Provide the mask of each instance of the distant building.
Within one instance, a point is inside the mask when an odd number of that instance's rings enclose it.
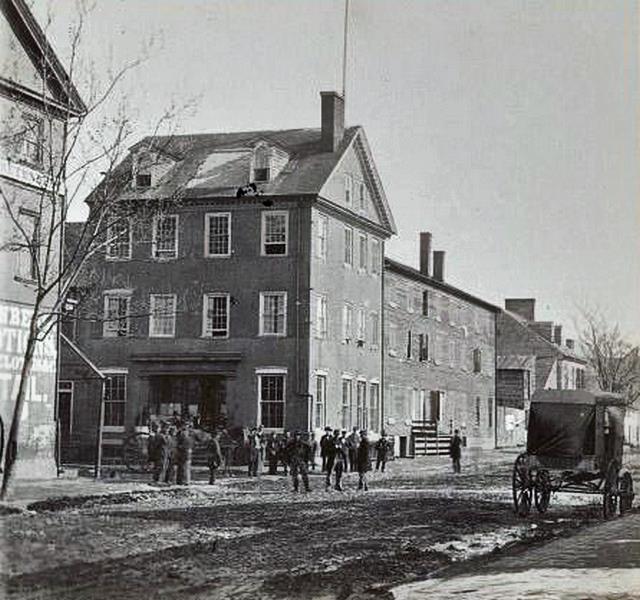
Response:
[[[81,317],[67,335],[106,378],[104,425],[106,457],[118,458],[124,435],[139,423],[178,414],[198,414],[206,424],[232,427],[262,425],[268,431],[363,427],[378,431],[381,425],[382,272],[385,240],[395,232],[395,225],[362,127],[344,127],[344,100],[334,92],[322,93],[322,128],[149,138],[136,145],[117,171],[125,182],[118,192],[121,203],[135,206],[181,196],[160,215],[120,223],[104,253],[89,267],[98,282],[77,309]],[[78,389],[69,446],[76,455],[91,447],[87,440],[96,412]],[[80,366],[77,355],[63,362],[63,378],[72,381]]]
[[[586,361],[576,354],[573,340],[562,338],[562,326],[546,321],[535,321],[535,299],[505,299],[505,310],[500,312],[497,319],[497,400],[498,404],[497,425],[497,441],[499,446],[519,445],[526,443],[526,424],[531,397],[536,389],[585,389],[585,377]]]
[[[42,200],[47,207],[48,176],[57,163],[67,120],[86,111],[82,101],[25,2],[21,0],[1,0],[0,45],[2,49],[0,84],[1,139],[0,144],[0,191],[4,199],[0,203],[0,237],[3,243],[0,254],[0,426],[7,432],[13,415],[30,321],[33,311],[38,264],[37,243],[49,234],[46,224],[50,219],[43,219]],[[57,349],[57,333],[55,328],[37,347],[27,386],[26,397],[22,415],[16,475],[31,477],[55,475],[55,416]],[[10,206],[13,218],[5,204]],[[53,234],[59,238],[59,229]]]
[[[444,281],[444,251],[433,252],[433,272],[431,272],[431,234],[423,232],[420,236],[420,269],[416,270],[393,260],[385,258],[384,310],[385,348],[384,356],[385,418],[384,429],[396,439],[396,453],[400,456],[447,453],[449,438],[455,429],[459,429],[468,446],[491,448],[495,446],[495,334],[497,307],[449,284]]]

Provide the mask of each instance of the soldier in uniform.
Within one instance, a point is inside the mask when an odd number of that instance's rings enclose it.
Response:
[[[207,459],[209,471],[209,485],[213,485],[215,482],[215,473],[222,463],[222,454],[219,440],[220,436],[220,431],[216,430],[211,436],[207,444]]]
[[[358,490],[368,491],[367,478],[367,472],[371,470],[370,447],[367,432],[363,430],[360,433],[360,441],[357,450],[356,460],[359,477]]]
[[[308,473],[308,464],[310,457],[311,449],[308,443],[303,440],[300,432],[296,431],[293,437],[289,441],[286,448],[286,452],[289,465],[291,469],[291,474],[294,492],[298,492],[299,486],[299,475],[301,476],[305,491],[310,492]]]
[[[320,453],[322,461],[322,470],[324,473],[327,469],[327,458],[328,447],[331,442],[332,434],[332,430],[330,426],[326,426],[324,435],[320,438]]]
[[[388,451],[390,446],[389,441],[384,431],[382,431],[380,439],[376,442],[375,446],[376,452],[376,470],[377,472],[381,467],[381,471],[384,472],[387,459]]]

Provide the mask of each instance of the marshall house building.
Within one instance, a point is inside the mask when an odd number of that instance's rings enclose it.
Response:
[[[384,257],[385,243],[397,231],[363,128],[344,126],[344,99],[333,91],[321,93],[321,128],[148,138],[136,145],[118,168],[119,198],[123,203],[159,202],[180,195],[180,200],[160,214],[119,224],[119,235],[91,265],[92,282],[76,310],[79,317],[66,325],[61,377],[65,407],[63,460],[92,460],[104,380],[104,455],[117,461],[124,436],[146,420],[180,414],[199,415],[204,424],[225,423],[229,427],[262,424],[267,431],[367,428],[375,436],[385,429],[394,439],[397,456],[445,452],[452,429],[459,428],[468,446],[489,448],[495,446],[496,380],[496,307],[444,282],[444,252],[431,252],[431,234],[421,234],[419,271]]]

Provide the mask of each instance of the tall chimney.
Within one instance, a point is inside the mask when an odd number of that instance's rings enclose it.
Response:
[[[527,321],[535,321],[535,299],[519,299],[512,298],[508,299],[505,299],[505,309],[518,315]]]
[[[561,325],[558,325],[554,326],[554,334],[553,332],[554,339],[554,343],[560,346],[562,345],[562,327]]]
[[[421,232],[419,239],[419,270],[423,275],[430,276],[431,271],[430,267],[431,253],[431,244],[432,236],[430,232]]]
[[[437,280],[443,282],[444,280],[444,267],[445,251],[433,251],[433,277]]]
[[[322,150],[326,152],[335,152],[341,144],[343,138],[345,125],[344,120],[344,98],[334,91],[320,92],[321,96],[321,140]]]

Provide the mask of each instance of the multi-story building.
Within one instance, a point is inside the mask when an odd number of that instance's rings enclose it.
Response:
[[[433,251],[433,273],[431,273],[431,235],[423,232],[420,236],[420,266],[417,270],[390,259],[385,259],[384,280],[384,325],[386,345],[384,355],[384,429],[396,439],[395,451],[399,456],[447,453],[449,438],[454,429],[459,429],[468,447],[494,448],[495,424],[495,328],[498,307],[444,282],[444,251]]]
[[[78,313],[95,319],[78,319],[70,338],[106,378],[104,428],[114,456],[125,431],[152,415],[169,416],[175,412],[197,414],[205,421],[245,427],[260,424],[270,431],[356,425],[379,430],[381,417],[382,272],[385,241],[396,228],[362,127],[344,127],[344,100],[334,92],[321,93],[321,129],[189,135],[142,140],[118,169],[118,197],[122,205],[165,203],[162,212],[121,221],[111,228],[105,252],[91,264],[94,286]],[[96,396],[75,401],[78,432],[90,430],[82,425]]]
[[[40,241],[48,238],[46,223],[57,223],[59,219],[43,212],[43,207],[49,207],[50,173],[57,168],[66,121],[86,111],[82,101],[24,0],[1,0],[0,43],[2,50],[0,78],[0,112],[2,116],[0,148],[0,237],[3,241],[0,253],[0,427],[7,431],[12,421],[37,287]],[[55,327],[36,347],[35,358],[30,372],[22,415],[15,475],[48,476],[55,472],[55,411],[57,351]],[[59,228],[52,228],[54,249],[59,238]]]
[[[562,338],[562,326],[546,321],[535,321],[535,298],[513,298],[505,300],[505,310],[498,315],[496,340],[497,348],[497,441],[500,446],[520,445],[526,442],[527,416],[531,397],[536,389],[581,389],[585,387],[585,374],[586,362],[576,354],[573,340]]]

